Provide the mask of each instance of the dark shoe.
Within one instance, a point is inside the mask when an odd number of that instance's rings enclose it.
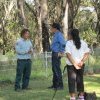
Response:
[[[48,87],[48,89],[54,89],[54,88],[53,84],[52,86]]]
[[[58,88],[54,88],[54,90],[63,90],[63,87],[56,87]]]
[[[20,88],[15,88],[16,93],[17,92],[20,92],[21,91]]]

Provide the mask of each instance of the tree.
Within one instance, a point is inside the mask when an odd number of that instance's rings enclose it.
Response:
[[[28,3],[26,3],[27,7],[30,9],[33,14],[33,17],[37,20],[35,20],[37,24],[36,27],[37,27],[37,31],[35,43],[36,47],[38,50],[38,51],[42,52],[40,51],[46,52],[44,51],[49,51],[50,49],[49,36],[48,25],[49,27],[48,22],[48,11],[47,0],[43,0],[39,1],[40,0],[35,0],[35,7],[32,9]]]
[[[43,48],[43,52],[48,51],[50,51],[50,47],[49,36],[50,38],[49,34],[49,30],[48,25],[49,27],[48,22],[48,9],[47,0],[41,0],[40,4],[41,2],[41,13],[42,17],[41,15],[42,19],[42,42]]]
[[[19,23],[23,26],[21,27],[27,28],[27,21],[25,15],[24,9],[24,5],[25,1],[23,0],[17,0],[18,13],[19,21]]]
[[[85,39],[94,43],[93,41],[96,39],[93,39],[96,35],[97,32],[98,36],[97,37],[99,42],[100,38],[100,17],[99,19],[100,13],[99,14],[100,10],[99,4],[100,6],[100,1],[98,0],[74,0],[33,0],[31,3],[30,0],[0,0],[0,45],[3,51],[3,55],[4,54],[7,52],[12,50],[12,47],[14,43],[18,37],[20,32],[22,29],[23,28],[29,28],[30,32],[32,36],[32,40],[35,46],[37,52],[42,52],[49,51],[50,49],[50,43],[52,36],[50,33],[49,28],[50,25],[54,22],[58,22],[61,24],[62,28],[62,30],[61,30],[64,34],[65,39],[69,30],[77,27],[78,28],[80,29],[83,38],[87,38]],[[94,5],[95,9],[96,10],[91,12],[86,10],[87,11],[80,11],[79,8],[86,7],[93,7]],[[89,32],[93,32],[92,37],[91,35],[88,39],[89,34],[90,36]],[[97,20],[96,28],[95,29],[95,24]],[[97,17],[96,15],[95,17],[95,12],[96,11]],[[95,30],[96,32],[94,32],[94,28]]]
[[[82,0],[67,0],[68,2],[69,7],[68,10],[69,8],[68,15],[68,29],[73,29],[74,27],[74,20],[78,12],[78,9],[80,5],[81,1]]]
[[[49,1],[49,14],[50,22],[55,22],[53,21],[61,22],[59,23],[63,26],[63,30],[65,38],[66,38],[66,36],[68,32],[68,30],[73,29],[74,25],[74,20],[78,12],[78,9],[80,5],[81,1],[82,0],[52,0],[54,1]]]
[[[3,50],[3,55],[5,55],[5,53],[9,50],[8,45],[9,47],[8,43],[9,39],[8,36],[8,32],[9,30],[5,28],[7,27],[9,22],[11,21],[13,12],[11,15],[11,13],[13,8],[15,4],[14,5],[15,0],[9,1],[11,0],[6,1],[6,0],[3,1],[1,1],[0,4],[1,4],[0,7],[1,8],[0,11],[0,17],[1,21],[0,19],[1,24],[2,38],[2,42],[1,46]]]
[[[95,9],[97,16],[97,23],[96,27],[97,37],[98,42],[100,42],[100,0],[92,0],[92,3]]]
[[[64,5],[63,9],[64,7],[64,12],[63,25],[63,29],[65,40],[67,38],[68,28],[68,6],[69,8],[68,3],[67,1],[65,2],[63,2],[63,7]]]
[[[92,6],[90,1],[86,1],[82,0],[81,3],[80,9],[79,10],[74,21],[74,26],[78,28],[80,31],[81,38],[83,38],[83,40],[87,41],[89,46],[92,48],[96,43],[97,45],[97,41],[96,37],[97,35],[95,31],[94,31],[96,24],[95,26],[96,18],[96,14],[94,10],[90,10],[93,9],[93,6]]]

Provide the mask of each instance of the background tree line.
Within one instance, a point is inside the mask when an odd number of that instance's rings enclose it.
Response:
[[[86,40],[90,46],[94,47],[98,45],[100,42],[100,0],[0,0],[0,51],[4,54],[8,52],[13,50],[13,47],[16,40],[19,36],[20,30],[21,32],[22,28],[28,28],[30,31],[32,37],[32,41],[37,51],[37,52],[41,52],[50,51],[50,46],[52,35],[51,37],[50,30],[50,25],[54,22],[58,22],[61,24],[62,28],[62,31],[64,34],[65,39],[69,30],[75,28],[79,28],[81,37]]]

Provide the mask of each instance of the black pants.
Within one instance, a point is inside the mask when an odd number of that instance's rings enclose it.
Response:
[[[58,53],[54,52],[52,52],[52,64],[53,78],[53,85],[55,88],[59,87],[63,87],[62,74],[60,66],[61,64],[61,57],[58,57]]]
[[[68,79],[69,93],[75,93],[76,88],[78,92],[84,92],[84,86],[83,79],[84,67],[81,68],[83,69],[76,70],[78,69],[74,69],[76,68],[72,65],[73,66],[67,65]]]
[[[22,87],[23,89],[28,87],[30,77],[31,71],[31,60],[29,59],[25,60],[17,60],[17,65],[16,76],[15,85],[15,89],[20,88],[20,84],[22,80]]]

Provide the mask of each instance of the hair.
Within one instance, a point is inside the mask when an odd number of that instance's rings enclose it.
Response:
[[[79,30],[77,29],[72,29],[70,33],[69,33],[71,36],[75,45],[77,49],[80,49],[81,45],[81,43],[79,35]]]
[[[57,30],[61,31],[61,27],[59,23],[55,23],[55,21],[52,25],[52,27],[57,29]]]
[[[22,38],[25,33],[26,32],[31,32],[27,29],[23,29],[20,34],[20,35]]]

